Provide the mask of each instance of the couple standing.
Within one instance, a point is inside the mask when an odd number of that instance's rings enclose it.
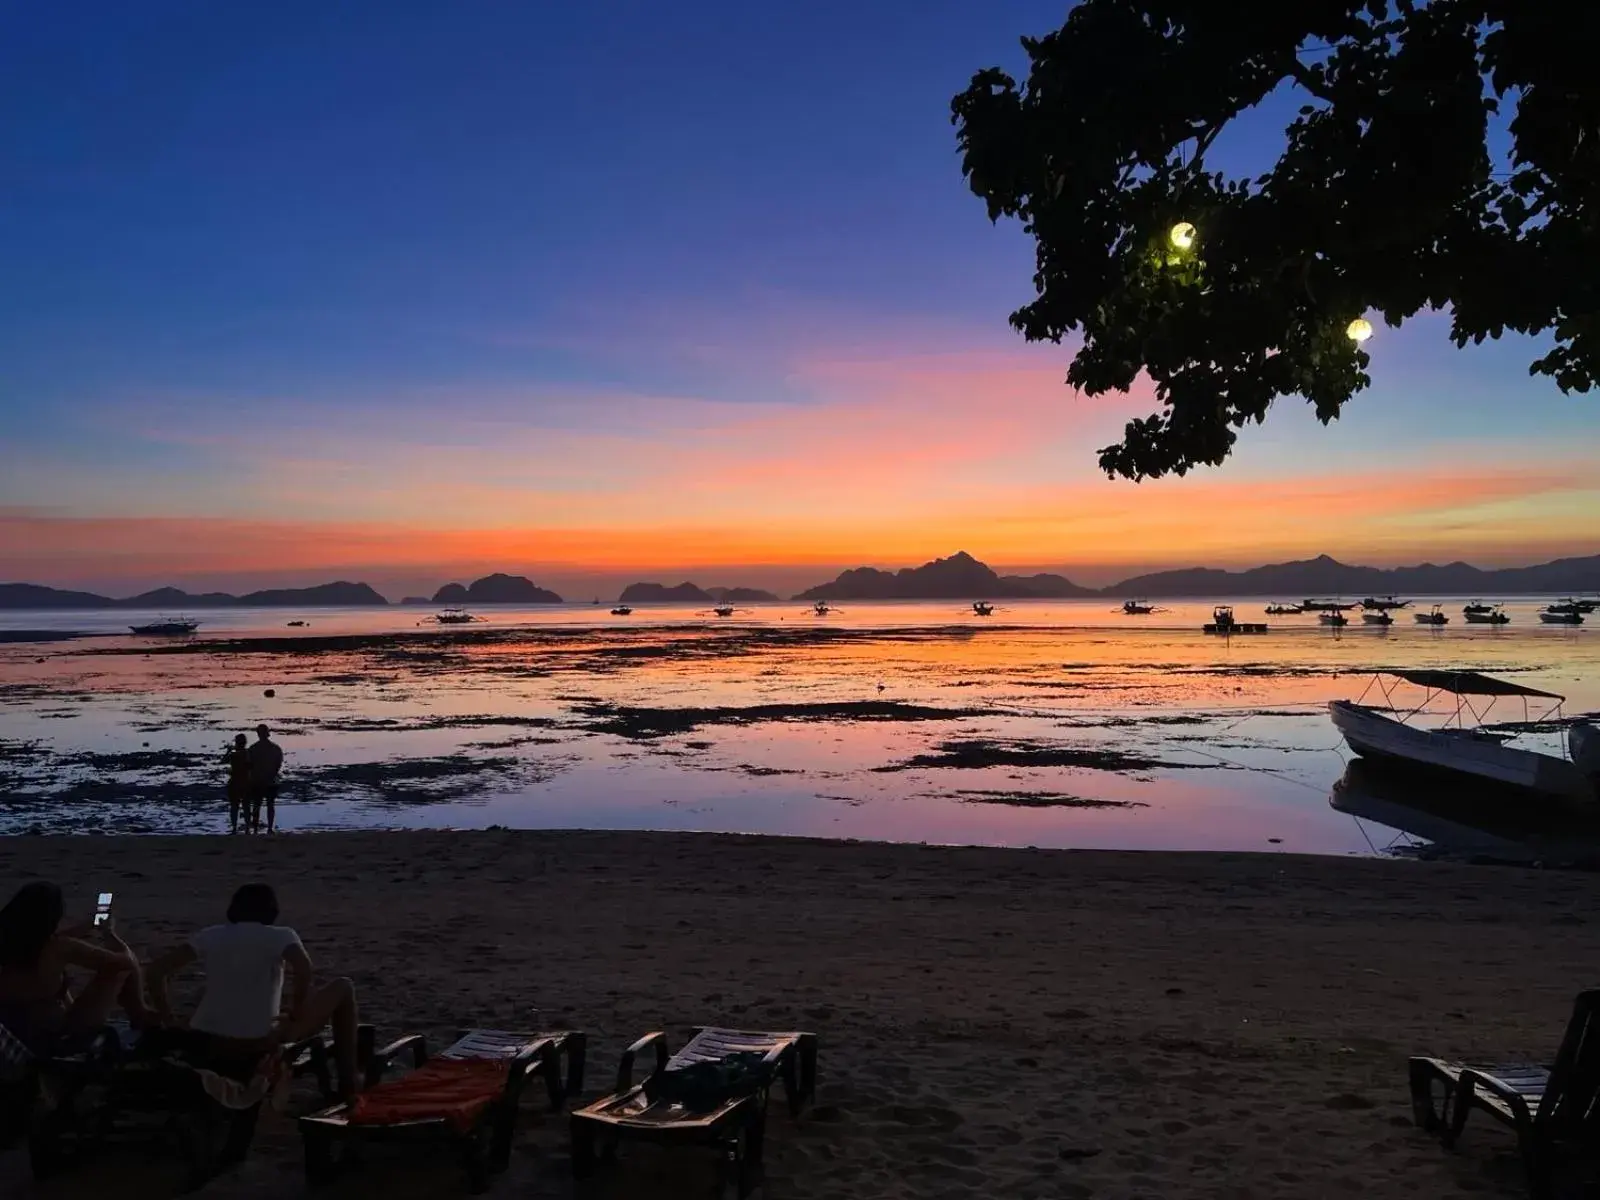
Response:
[[[242,809],[246,832],[261,832],[261,811],[264,802],[267,815],[267,833],[273,832],[275,825],[275,804],[283,758],[282,748],[270,739],[270,729],[264,724],[256,726],[257,742],[248,745],[245,733],[238,734],[224,756],[224,763],[230,768],[227,790],[230,814],[230,833],[237,833]]]

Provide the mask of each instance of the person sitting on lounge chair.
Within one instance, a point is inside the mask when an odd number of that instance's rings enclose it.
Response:
[[[64,904],[61,889],[52,883],[35,882],[24,885],[0,911],[0,1023],[35,1053],[46,1053],[59,1044],[90,1036],[103,1027],[119,1005],[136,1028],[148,1027],[153,1015],[145,1003],[139,958],[107,921],[97,926],[90,921],[63,929]],[[68,969],[88,971],[91,979],[76,995],[69,986]]]
[[[150,966],[150,988],[156,1011],[167,1024],[174,1024],[168,984],[171,975],[197,962],[206,976],[202,1001],[188,1023],[189,1029],[210,1035],[223,1050],[243,1050],[295,1042],[314,1035],[331,1021],[340,1092],[347,1099],[360,1090],[356,1061],[357,1009],[353,983],[344,977],[313,988],[312,963],[296,931],[277,923],[280,909],[273,889],[263,883],[240,886],[228,906],[226,923],[203,928],[185,944],[169,951]],[[282,1002],[286,966],[293,980],[287,1008]]]

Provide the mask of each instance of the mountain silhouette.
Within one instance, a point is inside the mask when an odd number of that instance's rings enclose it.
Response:
[[[963,550],[946,558],[936,559],[919,567],[890,572],[868,567],[845,570],[832,582],[816,586],[795,596],[796,600],[935,599],[974,599],[1040,596],[1066,597],[1096,595],[1095,589],[1082,588],[1057,575],[1037,575],[1029,577],[1002,577]]]
[[[25,583],[0,584],[0,609],[57,608],[213,608],[221,607],[386,606],[389,602],[367,584],[339,581],[305,588],[269,589],[238,596],[217,592],[193,594],[171,587],[157,589],[122,599],[115,599],[93,593],[62,590]]]
[[[712,595],[691,582],[685,582],[672,586],[651,582],[639,582],[628,585],[621,593],[618,601],[630,603],[669,602],[709,602],[713,599]]]
[[[1460,562],[1385,569],[1344,564],[1324,554],[1313,559],[1270,565],[1239,571],[1200,568],[1160,572],[1129,578],[1106,592],[1144,596],[1279,596],[1290,599],[1346,595],[1353,596],[1413,593],[1426,595],[1465,594],[1573,593],[1600,589],[1600,555],[1559,560],[1526,567],[1485,570]]]
[[[525,577],[499,573],[495,573],[476,580],[468,586],[457,583],[445,584],[434,594],[432,602],[439,605],[458,606],[470,603],[477,604],[563,604],[563,598],[552,591],[538,587]]]

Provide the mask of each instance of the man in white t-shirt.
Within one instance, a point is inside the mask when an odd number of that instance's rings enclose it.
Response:
[[[211,1035],[230,1047],[237,1043],[289,1043],[314,1035],[331,1021],[341,1094],[349,1098],[359,1089],[356,1065],[357,1010],[352,982],[344,977],[313,989],[311,961],[294,929],[276,924],[279,910],[273,889],[263,883],[241,886],[229,905],[226,924],[209,926],[150,965],[148,980],[156,1012],[164,1024],[174,1024],[168,987],[170,976],[196,962],[205,974],[205,988],[200,1004],[188,1022],[189,1029]],[[288,1006],[282,1005],[286,970],[292,982]]]

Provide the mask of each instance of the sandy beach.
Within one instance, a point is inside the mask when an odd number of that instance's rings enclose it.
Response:
[[[819,1109],[797,1126],[773,1112],[766,1195],[780,1197],[1253,1197],[1518,1195],[1521,1184],[1510,1138],[1485,1121],[1453,1155],[1410,1125],[1403,1061],[1415,1050],[1496,1059],[1551,1054],[1575,992],[1596,982],[1600,881],[1591,875],[1444,864],[1286,856],[964,849],[688,834],[491,832],[333,833],[254,840],[218,838],[13,838],[0,842],[0,876],[7,892],[28,877],[56,878],[86,902],[97,888],[115,890],[123,934],[150,953],[219,916],[235,883],[270,880],[321,970],[351,976],[380,1035],[418,1029],[440,1037],[462,1024],[577,1026],[590,1032],[589,1096],[604,1088],[624,1044],[647,1030],[705,1023],[816,1030],[822,1038]],[[161,1163],[110,1159],[35,1190],[15,1153],[0,1161],[6,1196],[166,1195],[172,1178]],[[568,1196],[565,1122],[529,1110],[499,1196]],[[287,1118],[267,1116],[250,1161],[203,1194],[252,1199],[300,1191],[299,1139]],[[406,1158],[377,1162],[337,1185],[335,1195],[400,1197],[462,1193],[458,1172]],[[607,1182],[619,1194],[700,1194],[710,1177],[704,1161],[639,1154]]]

